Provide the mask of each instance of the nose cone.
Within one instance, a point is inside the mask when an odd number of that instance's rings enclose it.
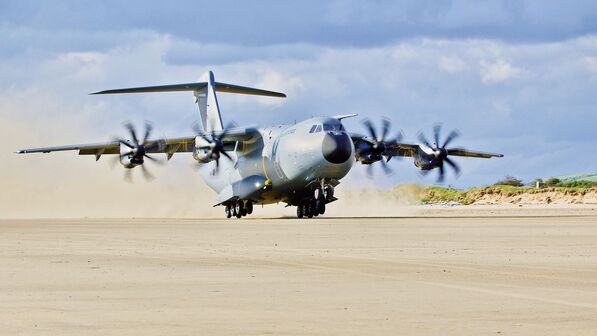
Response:
[[[327,133],[324,138],[323,142],[322,147],[323,154],[326,160],[332,163],[336,164],[340,164],[346,162],[350,157],[352,153],[352,143],[351,139],[346,133],[338,134]]]

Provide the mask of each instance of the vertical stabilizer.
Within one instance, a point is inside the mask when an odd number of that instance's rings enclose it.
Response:
[[[207,83],[206,87],[193,91],[196,98],[196,102],[199,108],[199,112],[202,126],[204,131],[208,132],[222,130],[223,128],[215,87],[215,81],[213,72],[210,71],[202,76],[201,80]]]

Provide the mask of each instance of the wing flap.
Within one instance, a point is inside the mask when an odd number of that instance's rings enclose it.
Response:
[[[502,157],[505,155],[501,154],[482,152],[470,151],[463,149],[448,149],[448,155],[457,156],[469,157],[482,158]]]

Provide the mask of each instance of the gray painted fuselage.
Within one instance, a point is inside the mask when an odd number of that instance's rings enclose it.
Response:
[[[240,189],[250,189],[248,198],[258,204],[268,204],[280,202],[295,204],[306,193],[311,191],[310,187],[322,180],[335,184],[349,172],[355,162],[354,153],[354,145],[338,119],[326,117],[309,119],[293,125],[281,125],[257,128],[260,136],[250,141],[238,142],[228,148],[233,160],[221,159],[219,170],[214,162],[200,163],[199,170],[204,180],[218,195],[217,202],[224,202],[233,197],[239,197]],[[312,131],[313,125],[326,126],[327,130]]]

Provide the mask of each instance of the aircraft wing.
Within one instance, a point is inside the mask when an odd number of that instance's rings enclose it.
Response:
[[[419,148],[419,144],[399,143],[401,142],[395,143],[386,142],[386,150],[384,154],[388,156],[393,156],[412,157],[417,149]],[[460,148],[455,149],[449,149],[448,154],[452,156],[459,156],[481,158],[503,157],[503,154],[490,153],[486,152],[471,151]],[[355,144],[360,140],[368,141],[366,137],[360,134],[356,133],[350,133],[351,138]]]
[[[394,144],[387,144],[387,150],[388,154],[392,156],[402,156],[411,157],[420,145],[415,144],[399,143]],[[490,153],[486,152],[471,151],[464,149],[458,148],[460,149],[448,149],[448,155],[453,156],[473,157],[478,158],[482,158],[503,157],[503,154]]]
[[[79,150],[79,155],[95,155],[97,160],[101,155],[108,154],[120,154],[120,145],[118,141],[110,141],[112,142],[81,144],[20,149],[15,152],[19,154],[38,153],[47,153],[59,151]],[[184,137],[156,139],[147,141],[145,145],[148,149],[147,153],[166,153],[170,158],[174,153],[181,152],[193,152],[195,143],[196,136],[188,136]],[[227,130],[225,135],[220,139],[224,142],[251,141],[261,136],[256,128],[232,128]],[[216,131],[213,135],[218,136],[223,131]],[[207,136],[212,136],[208,133],[203,134]]]

